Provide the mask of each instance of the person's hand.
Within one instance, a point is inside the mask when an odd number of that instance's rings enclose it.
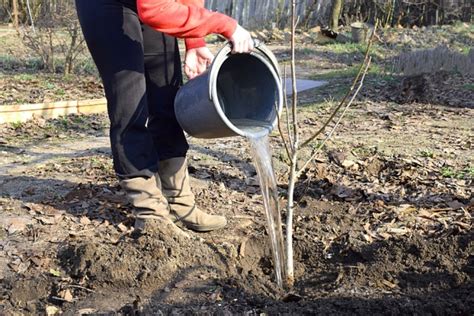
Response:
[[[229,39],[232,44],[232,53],[248,53],[254,49],[254,42],[249,32],[239,25],[238,25],[236,29],[230,39]]]
[[[214,57],[213,55],[207,47],[201,47],[197,48],[191,49],[186,52],[184,70],[186,75],[190,80],[194,78],[204,72],[211,63]]]

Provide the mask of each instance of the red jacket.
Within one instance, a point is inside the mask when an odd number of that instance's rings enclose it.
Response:
[[[221,34],[229,39],[237,27],[237,22],[233,19],[223,14],[216,12],[212,12],[204,8],[204,0],[137,0],[137,7],[139,16],[142,22],[161,32],[180,38],[185,38],[186,48],[189,49],[205,46],[204,36],[213,33]]]

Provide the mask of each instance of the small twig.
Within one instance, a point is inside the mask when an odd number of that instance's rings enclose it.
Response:
[[[288,136],[289,140],[289,144],[292,151],[293,151],[294,146],[294,142],[292,138],[291,128],[290,119],[290,112],[288,104],[288,101],[286,97],[286,93],[287,89],[286,85],[287,71],[286,65],[285,64],[284,71],[284,76],[285,80],[284,85],[285,96],[284,101],[286,112],[286,119]],[[289,159],[291,159],[290,155],[289,154]]]
[[[332,135],[338,126],[340,122],[349,108],[352,104],[359,92],[363,85],[364,80],[371,63],[371,58],[369,58],[367,62],[360,81],[358,86],[355,92],[345,107],[343,111],[335,124],[329,133],[326,137],[323,142],[321,142],[317,148],[315,148],[311,156],[296,173],[298,179],[309,164],[314,159],[321,149],[332,136]]]
[[[30,5],[30,1],[28,0],[26,0],[27,7],[27,11],[30,19],[31,25],[33,32],[34,33],[36,33],[36,31],[34,23],[32,14]]]
[[[67,285],[64,287],[74,288],[81,289],[91,293],[95,293],[95,291],[93,290],[82,286],[76,285],[70,284],[72,285]]]
[[[297,93],[296,78],[296,70],[295,59],[296,61],[295,52],[295,35],[296,26],[298,22],[293,18],[292,28],[291,49],[291,66],[292,88],[292,116],[293,138],[293,153],[298,151],[299,134],[297,121],[297,97],[298,91]]]
[[[286,138],[285,138],[281,124],[281,119],[279,115],[278,114],[278,107],[276,103],[275,106],[277,113],[277,125],[282,141],[284,145],[285,150],[289,160],[291,157],[290,152]],[[283,94],[286,101],[286,93],[285,95],[286,89],[286,82],[284,82],[283,85],[284,92]],[[286,67],[285,69],[285,76],[286,74]]]
[[[52,299],[64,302],[71,302],[74,300],[69,300],[56,296],[51,296]]]
[[[243,215],[234,215],[233,218],[236,219],[246,219],[255,220],[255,216]]]

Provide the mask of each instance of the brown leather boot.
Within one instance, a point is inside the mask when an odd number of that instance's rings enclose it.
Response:
[[[171,211],[170,214],[175,217],[175,222],[182,222],[188,228],[195,231],[202,232],[210,231],[222,228],[227,224],[226,218],[222,216],[208,214],[200,210],[195,204],[195,199],[194,195],[191,191],[186,159],[182,157],[159,161],[159,175],[161,180],[163,192],[167,200]]]
[[[169,218],[170,210],[166,199],[162,193],[160,180],[153,173],[149,177],[143,176],[126,179],[120,181],[120,185],[125,192],[130,203],[134,206],[135,228],[135,233],[146,233],[153,230],[160,230],[163,232],[169,232],[181,235],[187,235],[172,222]]]

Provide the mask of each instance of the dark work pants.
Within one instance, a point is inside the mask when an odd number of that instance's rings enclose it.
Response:
[[[157,171],[157,164],[159,160],[185,156],[189,146],[183,132],[176,120],[173,104],[176,93],[182,82],[181,63],[176,39],[154,30],[140,23],[132,1],[124,0],[76,0],[77,12],[86,42],[102,79],[107,100],[110,123],[110,136],[115,172],[121,177],[130,177],[149,174]]]

